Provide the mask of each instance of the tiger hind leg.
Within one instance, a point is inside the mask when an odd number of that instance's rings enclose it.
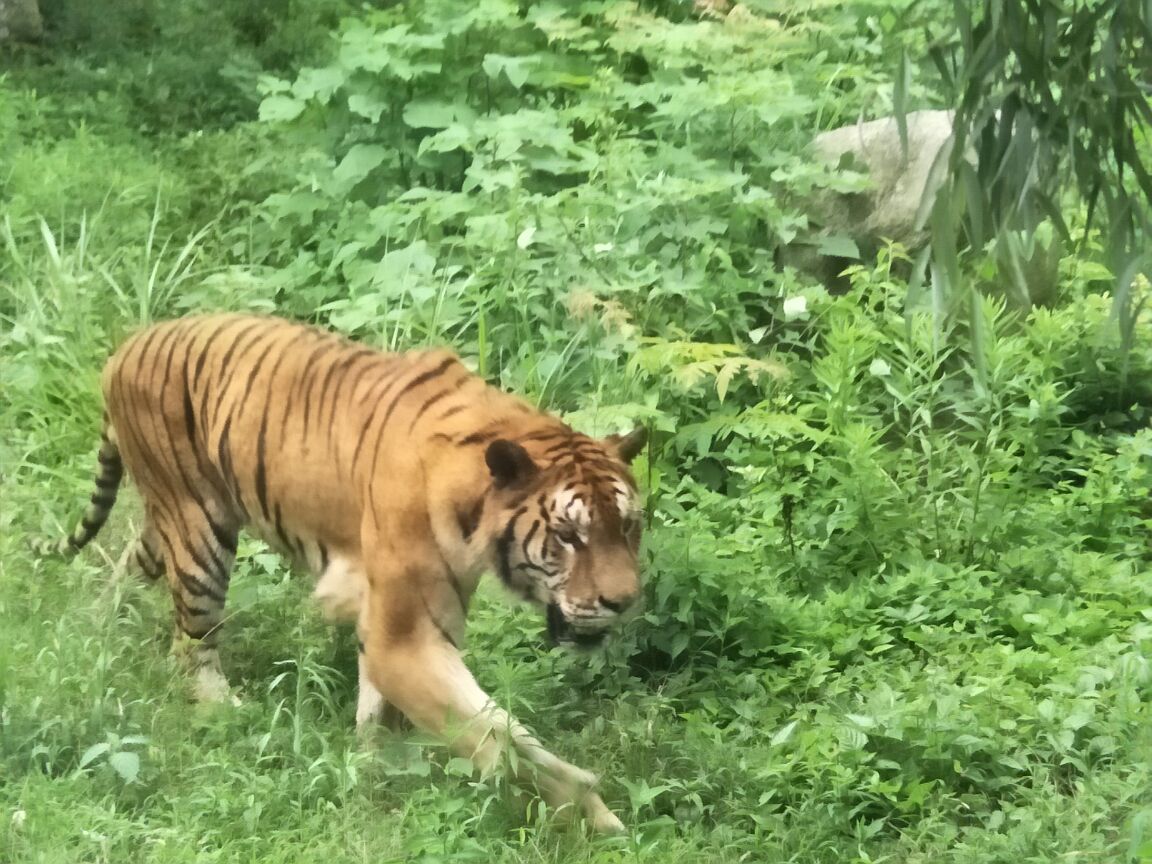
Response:
[[[126,573],[131,569],[135,569],[143,579],[150,583],[158,582],[165,573],[165,565],[159,535],[149,518],[134,541],[127,546],[117,563],[115,572],[119,576]]]
[[[222,669],[218,649],[219,634],[223,623],[226,595],[235,555],[238,531],[233,521],[216,517],[199,505],[190,505],[179,509],[180,519],[160,519],[155,524],[165,572],[175,608],[175,630],[173,652],[186,662],[192,675],[195,699],[202,702],[236,702]]]
[[[154,527],[148,522],[135,542],[133,550],[133,562],[144,578],[150,582],[156,582],[164,575],[165,571],[164,559],[162,554],[159,537]]]

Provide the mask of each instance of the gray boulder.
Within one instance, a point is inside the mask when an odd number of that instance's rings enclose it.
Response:
[[[907,151],[902,147],[896,119],[892,117],[854,124],[819,134],[810,146],[815,157],[832,166],[849,164],[869,176],[869,188],[854,195],[823,191],[806,199],[802,205],[814,230],[809,243],[796,243],[782,251],[781,261],[810,273],[834,291],[848,289],[848,280],[838,274],[857,259],[835,254],[821,254],[819,244],[823,238],[838,236],[850,238],[867,262],[886,241],[897,241],[912,253],[924,247],[931,238],[925,221],[945,178],[953,140],[953,116],[951,111],[929,110],[907,113]],[[992,248],[999,272],[984,289],[1003,294],[1010,304],[1019,308],[1052,303],[1058,282],[1058,264],[1065,251],[1063,243],[1049,231],[1040,231],[1033,240],[1024,235],[999,239]],[[975,165],[975,152],[969,151],[967,159]]]
[[[0,0],[0,43],[11,41],[31,41],[39,39],[43,34],[43,23],[38,6],[37,0]]]
[[[782,250],[780,262],[807,271],[831,287],[844,287],[837,274],[855,259],[818,253],[817,246],[821,238],[837,235],[851,238],[866,259],[886,241],[897,241],[912,251],[923,247],[929,239],[923,218],[944,178],[952,137],[952,112],[939,110],[927,110],[907,113],[907,150],[902,147],[896,118],[890,117],[846,126],[819,134],[810,146],[815,157],[831,165],[849,165],[867,174],[871,185],[865,191],[851,194],[823,191],[803,201],[803,208],[815,231],[810,243],[796,243]]]

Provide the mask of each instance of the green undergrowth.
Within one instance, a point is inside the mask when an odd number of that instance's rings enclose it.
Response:
[[[893,76],[885,52],[916,48],[947,9],[753,3],[724,22],[697,19],[685,3],[427,4],[419,8],[283,3],[276,27],[253,25],[257,3],[176,6],[156,0],[98,22],[66,3],[48,43],[21,56],[0,81],[0,629],[0,862],[620,862],[1135,862],[1152,858],[1152,335],[1146,313],[1121,347],[1096,236],[1088,233],[1059,265],[1052,304],[1026,312],[1005,306],[992,260],[970,252],[961,270],[986,296],[925,299],[902,280],[907,253],[893,244],[851,269],[849,293],[836,296],[775,261],[779,244],[812,238],[799,200],[812,188],[858,189],[856,173],[811,165],[802,144],[815,131],[886,110]],[[645,608],[603,652],[571,654],[546,646],[540,617],[486,586],[472,611],[467,659],[482,685],[562,756],[601,775],[605,799],[631,830],[619,839],[558,830],[419,735],[381,732],[365,745],[352,733],[356,680],[353,635],[325,626],[307,599],[310,586],[255,542],[243,541],[230,601],[223,662],[243,699],[239,708],[194,707],[167,651],[172,619],[165,591],[114,575],[139,506],[129,491],[98,541],[73,563],[34,557],[24,541],[68,529],[91,490],[103,359],[128,332],[155,318],[213,309],[272,311],[329,324],[383,348],[449,343],[486,376],[599,434],[646,422],[654,443],[635,468],[648,500]],[[912,66],[907,98],[932,107],[931,73]]]

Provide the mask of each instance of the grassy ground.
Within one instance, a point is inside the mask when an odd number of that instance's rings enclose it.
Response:
[[[741,134],[708,95],[667,101],[672,118],[639,134],[616,125],[645,66],[631,61],[598,79],[606,103],[586,115],[562,98],[548,123],[605,128],[603,170],[517,186],[520,168],[491,168],[507,196],[439,191],[427,200],[353,202],[313,158],[318,138],[252,122],[259,94],[233,85],[254,68],[285,76],[320,57],[344,3],[328,0],[298,12],[255,49],[217,20],[245,3],[171,5],[169,31],[154,22],[126,56],[34,56],[0,83],[0,152],[4,152],[0,266],[0,863],[238,862],[890,862],[902,864],[1095,864],[1152,860],[1152,432],[1152,331],[1145,316],[1124,356],[1105,339],[1109,309],[1098,267],[1086,257],[1061,264],[1058,307],[1021,317],[988,300],[979,365],[964,334],[932,331],[883,262],[854,274],[854,294],[838,298],[770,266],[760,219],[791,219],[746,190],[763,180],[735,176],[737,158],[805,168],[797,155],[757,150],[753,87]],[[25,540],[66,530],[91,492],[101,362],[123,335],[149,317],[225,307],[330,317],[374,341],[449,339],[506,384],[584,419],[649,419],[659,446],[638,469],[650,493],[647,612],[602,653],[570,654],[543,645],[541,618],[485,587],[471,617],[468,663],[482,684],[559,754],[602,775],[605,799],[631,829],[625,838],[592,838],[539,824],[496,784],[474,782],[441,749],[410,735],[380,734],[366,747],[353,734],[355,655],[352,634],[325,626],[307,600],[309,588],[258,545],[242,542],[222,654],[244,701],[238,708],[195,707],[168,652],[171,613],[165,592],[113,574],[136,514],[129,491],[98,541],[74,562],[38,558]],[[833,100],[800,112],[853,119],[863,101],[892,89],[872,55],[893,21],[838,8],[780,39],[801,96]],[[696,63],[744,63],[720,31],[687,20],[631,34],[669,41],[683,94],[697,92]],[[399,260],[363,241],[375,231],[405,231],[409,214],[423,245]],[[602,320],[595,326],[555,302],[570,287]],[[408,287],[397,296],[375,283],[373,256]],[[77,4],[67,20],[76,33],[100,31]],[[697,114],[727,132],[696,135]],[[795,296],[807,310],[798,320],[781,310]],[[523,98],[501,77],[495,96]]]
[[[685,521],[669,511],[650,535],[650,612],[607,654],[571,655],[542,646],[542,622],[488,589],[474,611],[469,662],[486,688],[533,726],[554,750],[604,775],[606,798],[633,830],[626,838],[593,839],[536,826],[495,786],[472,782],[439,749],[387,734],[365,749],[352,735],[355,671],[351,635],[325,627],[306,599],[308,588],[258,546],[244,545],[231,594],[225,661],[245,703],[239,709],[194,707],[167,651],[171,615],[164,592],[112,574],[134,519],[130,493],[93,549],[69,564],[28,554],[24,539],[67,524],[88,492],[96,417],[95,383],[107,330],[128,325],[120,313],[93,315],[76,292],[87,290],[68,253],[53,262],[41,240],[22,249],[34,280],[11,284],[21,302],[5,336],[6,403],[0,430],[4,468],[0,547],[0,853],[12,862],[347,861],[719,861],[1082,862],[1134,860],[1147,853],[1152,728],[1147,724],[1152,603],[1146,526],[1130,508],[1115,512],[1102,540],[1058,545],[1063,523],[1091,528],[1098,485],[1121,490],[1125,470],[1147,480],[1147,441],[1096,466],[1079,492],[1039,498],[1040,529],[1015,555],[969,569],[922,562],[814,591],[767,565],[755,531],[728,529],[744,556],[713,558],[702,522],[688,532],[701,553],[683,550]],[[679,632],[688,648],[669,663],[659,637]],[[716,614],[725,623],[717,635],[704,632]]]
[[[259,551],[244,558],[233,591],[226,660],[245,702],[237,709],[191,707],[177,671],[165,655],[171,619],[163,592],[109,577],[123,534],[114,532],[73,565],[33,560],[21,548],[27,514],[46,503],[30,471],[6,480],[0,642],[0,767],[0,853],[11,862],[608,861],[669,859],[679,861],[1120,861],[1138,850],[1143,829],[1127,818],[1152,789],[1152,745],[1140,695],[1131,689],[1147,656],[1119,646],[1077,647],[1075,638],[1019,655],[973,634],[935,634],[936,650],[914,662],[903,649],[822,674],[784,668],[689,670],[655,684],[611,667],[591,676],[573,659],[540,647],[539,622],[488,596],[477,607],[471,662],[485,685],[529,720],[555,749],[604,775],[607,798],[634,830],[626,839],[597,839],[528,826],[497,789],[445,771],[452,764],[402,737],[382,735],[375,748],[360,747],[352,733],[355,672],[350,634],[329,631],[306,602],[306,588]],[[859,774],[853,770],[878,722],[877,701],[918,700],[899,731],[883,730],[911,750],[928,745],[949,710],[968,717],[974,738],[998,735],[999,760],[1026,770],[992,796],[977,791],[980,771],[939,765],[944,781],[924,781],[901,806],[899,780],[884,790],[881,761]],[[1017,704],[996,689],[1023,678],[1050,706]],[[1068,736],[1067,759],[1036,759],[1047,737]],[[1089,714],[1071,715],[1060,695],[1078,690],[1092,698],[1075,702]],[[57,482],[49,495],[65,511],[72,482]],[[1075,734],[1103,724],[1104,734],[1071,747]],[[788,783],[802,782],[810,796],[789,795]],[[981,714],[992,708],[1000,718],[990,730]],[[1035,736],[1034,751],[1014,745]],[[1114,606],[1103,596],[1090,609]]]

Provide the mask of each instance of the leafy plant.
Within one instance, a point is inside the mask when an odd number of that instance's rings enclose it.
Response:
[[[378,861],[597,862],[621,860],[866,862],[1139,861],[1149,840],[1152,571],[1152,335],[1146,315],[1130,315],[1127,345],[1107,337],[1116,294],[1103,223],[1072,195],[1050,195],[1080,251],[1024,218],[1045,214],[1040,197],[1011,198],[1016,176],[994,176],[993,202],[1014,202],[989,249],[935,260],[972,289],[1004,282],[1008,251],[1034,248],[1052,286],[1041,309],[992,292],[910,294],[897,244],[847,270],[848,293],[834,296],[776,260],[780,245],[811,238],[803,203],[809,193],[860,191],[865,177],[812,164],[805,147],[818,130],[940,99],[927,48],[954,16],[943,4],[606,2],[371,5],[144,2],[105,9],[44,3],[58,30],[44,46],[23,49],[0,84],[5,219],[0,227],[0,498],[0,859],[22,861],[338,860],[355,850]],[[646,605],[602,652],[570,654],[546,646],[538,613],[509,605],[496,586],[482,583],[470,616],[468,662],[482,684],[566,756],[593,768],[631,834],[603,840],[549,830],[539,808],[471,778],[467,766],[419,737],[382,731],[361,743],[352,732],[357,674],[353,634],[330,629],[308,606],[310,584],[250,537],[242,542],[230,599],[224,661],[244,700],[235,710],[190,706],[167,650],[172,614],[165,592],[110,574],[138,519],[131,487],[91,550],[67,565],[29,555],[23,538],[61,530],[89,489],[102,361],[127,332],[148,319],[219,308],[274,312],[320,322],[387,350],[448,342],[481,374],[599,435],[647,423],[653,444],[634,466],[647,500]],[[1029,113],[1040,73],[1058,77],[1090,149],[1114,118],[1086,117],[1081,100],[1107,77],[1072,80],[1069,65],[1024,73],[1011,53],[1055,46],[1104,6],[1031,8],[1056,30],[965,27],[1011,86],[989,97]],[[1037,144],[1034,155],[1060,167],[1061,151]],[[1148,286],[1136,277],[1126,298],[1137,308]]]
[[[141,764],[139,752],[128,748],[147,744],[149,740],[145,736],[133,735],[121,737],[114,735],[109,735],[108,739],[93,745],[85,750],[77,764],[77,770],[82,771],[93,766],[105,765],[110,769],[125,783],[134,783],[139,775]]]
[[[954,295],[962,286],[953,239],[961,224],[971,246],[979,250],[992,241],[1015,290],[1027,300],[1031,295],[1028,275],[1042,221],[1055,226],[1066,241],[1073,239],[1065,218],[1071,193],[1086,207],[1085,227],[1102,217],[1101,234],[1107,239],[1105,259],[1116,281],[1115,302],[1125,348],[1134,345],[1135,321],[1146,302],[1131,293],[1135,277],[1152,269],[1148,251],[1152,186],[1146,130],[1152,122],[1145,77],[1152,59],[1152,24],[1146,6],[1138,2],[1058,2],[1039,5],[1025,2],[991,0],[956,4],[956,34],[938,41],[931,54],[943,80],[957,95],[949,179],[933,210],[932,280]]]

